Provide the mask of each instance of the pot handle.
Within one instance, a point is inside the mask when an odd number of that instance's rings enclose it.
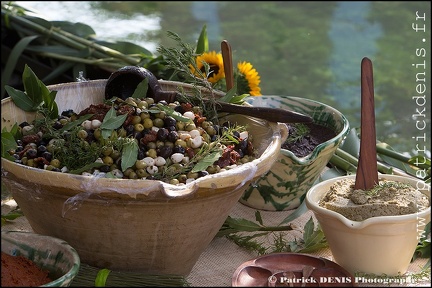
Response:
[[[287,124],[278,122],[277,125],[278,123],[278,129],[280,130],[281,138],[281,143],[284,143],[287,139],[289,135],[288,127]]]

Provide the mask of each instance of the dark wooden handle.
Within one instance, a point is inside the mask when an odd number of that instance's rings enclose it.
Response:
[[[227,103],[221,102],[216,102],[215,106],[218,111],[225,112],[240,114],[254,117],[270,121],[270,122],[293,123],[305,123],[313,121],[312,117],[299,113],[279,108],[275,108],[250,106],[245,106]]]
[[[223,59],[224,68],[225,74],[227,92],[233,88],[234,84],[234,76],[233,71],[232,54],[231,47],[227,40],[223,40],[221,43],[221,48]]]
[[[361,66],[361,119],[360,142],[360,149],[359,160],[356,175],[355,189],[369,190],[374,187],[378,182],[377,162],[376,143],[375,117],[374,104],[374,96],[373,73],[372,63],[371,60],[365,57],[362,61]]]

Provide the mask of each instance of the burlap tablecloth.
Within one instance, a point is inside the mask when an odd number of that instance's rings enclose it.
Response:
[[[224,237],[214,239],[202,254],[186,280],[194,287],[227,287],[231,286],[233,274],[239,266],[243,263],[259,256],[240,247]],[[287,241],[291,241],[295,239],[302,239],[303,232],[302,230],[307,221],[312,217],[317,224],[312,211],[308,211],[290,223],[296,229],[285,232]],[[400,286],[413,287],[430,287],[430,267],[429,269],[429,278],[422,281],[418,280],[403,284],[398,283],[386,284],[358,283],[358,287],[396,287]],[[263,221],[266,226],[277,225],[295,210],[290,211],[275,212],[267,211],[260,211]],[[235,218],[243,218],[255,221],[255,215],[256,209],[250,208],[238,202],[229,215]],[[31,227],[25,217],[20,217],[6,225],[2,225],[2,230],[9,230],[32,231]],[[410,265],[408,273],[418,273],[428,260],[424,258],[419,258]],[[2,200],[2,206],[1,210],[3,215],[16,207],[15,201],[11,199],[9,200]],[[322,250],[309,254],[333,260],[329,249],[320,249]]]

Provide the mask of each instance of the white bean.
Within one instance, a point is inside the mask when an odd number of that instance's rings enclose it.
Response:
[[[194,138],[201,135],[200,131],[196,129],[189,131],[190,136],[193,138]]]
[[[244,132],[240,132],[240,138],[243,139],[247,139],[248,137],[248,131],[242,131]]]
[[[194,120],[195,116],[195,115],[192,111],[188,111],[184,113],[183,112],[183,116],[188,118],[192,120]]]
[[[88,120],[86,120],[82,122],[81,126],[88,130],[90,130],[92,126],[92,121]]]
[[[157,173],[158,171],[158,167],[154,165],[147,167],[146,170],[149,174],[153,175]]]
[[[95,119],[91,121],[91,127],[92,129],[96,129],[100,127],[102,123],[100,120],[96,119]]]
[[[191,148],[197,148],[201,147],[201,146],[203,142],[203,140],[201,136],[197,136],[199,137],[192,138],[191,141]]]
[[[142,159],[144,160],[143,161],[148,165],[146,166],[151,166],[155,165],[155,159],[154,159],[151,157],[146,157]]]
[[[170,156],[172,157],[170,157],[173,163],[180,163],[183,159],[185,156],[181,153],[175,153]]]
[[[159,156],[155,158],[155,165],[158,166],[162,166],[166,164],[166,162],[165,158],[164,158],[160,156]]]

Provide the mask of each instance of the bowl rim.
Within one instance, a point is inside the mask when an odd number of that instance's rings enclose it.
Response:
[[[356,175],[352,174],[348,175],[339,176],[325,180],[311,187],[306,194],[305,199],[306,206],[315,214],[321,214],[338,220],[345,225],[353,229],[361,229],[374,224],[381,224],[400,223],[408,220],[412,220],[413,216],[420,218],[423,218],[431,213],[431,206],[430,201],[431,197],[430,190],[430,184],[428,189],[418,189],[424,194],[429,197],[429,207],[422,211],[410,214],[390,216],[379,216],[366,219],[362,221],[353,221],[334,211],[322,207],[318,205],[314,196],[321,198],[325,191],[319,191],[319,188],[323,187],[342,179],[355,179]],[[377,177],[395,181],[399,181],[412,184],[414,181],[426,184],[425,182],[419,179],[407,176],[388,174],[381,174]]]
[[[73,259],[72,263],[72,267],[65,273],[60,277],[52,281],[40,286],[41,287],[57,287],[68,279],[72,282],[73,278],[78,275],[80,269],[81,263],[79,255],[77,251],[64,240],[56,237],[45,235],[39,234],[32,232],[16,230],[9,230],[7,231],[1,231],[1,238],[7,240],[13,240],[11,241],[17,240],[19,241],[23,238],[18,236],[22,235],[26,235],[31,236],[38,239],[42,239],[49,240],[50,242],[60,246],[66,247],[70,253]],[[10,254],[6,252],[6,250],[5,253]]]
[[[312,103],[323,106],[327,109],[334,115],[339,115],[342,121],[342,128],[340,132],[332,138],[316,146],[313,151],[309,154],[303,157],[297,157],[292,151],[285,149],[280,148],[282,154],[291,158],[295,160],[295,161],[304,165],[317,158],[318,154],[324,147],[329,145],[329,143],[333,142],[339,138],[341,143],[349,133],[350,129],[350,125],[348,120],[346,116],[341,112],[332,106],[316,100],[294,96],[284,95],[262,95],[260,96],[249,96],[245,98],[245,101],[249,103],[248,100],[263,98],[268,98],[273,99],[282,98],[290,100],[295,100],[299,102],[306,103]]]
[[[174,185],[157,180],[119,179],[114,179],[118,183],[123,183],[121,187],[122,193],[134,196],[143,193],[146,197],[146,190],[157,189],[161,193],[163,198],[186,198],[195,195],[199,187],[214,189],[214,177],[227,177],[236,180],[241,187],[244,183],[266,172],[277,158],[284,135],[287,135],[287,128],[281,123],[277,123],[264,120],[259,120],[261,124],[272,131],[269,139],[265,139],[266,143],[265,147],[261,148],[259,157],[247,163],[240,165],[234,169],[230,169],[202,177],[185,185]],[[96,177],[65,173],[69,180],[75,185],[81,189],[85,189],[76,182],[83,182],[87,185],[91,185],[92,190],[98,191],[98,186],[109,187],[113,179],[108,178],[100,178],[96,184]],[[104,89],[107,79],[98,79],[82,82],[68,82],[46,86],[51,90],[64,90],[74,89],[78,86],[89,89],[95,86],[99,89]],[[19,169],[27,173],[37,174],[42,172],[55,177],[59,175],[54,172],[15,163],[12,161],[2,157],[2,166],[8,168]],[[172,86],[183,86],[189,89],[195,86],[190,84],[180,82],[159,80],[160,84]],[[255,118],[237,114],[221,115],[221,117],[241,117],[256,122]],[[233,183],[227,183],[223,185],[219,182],[220,188],[231,187]],[[2,105],[8,101],[12,101],[9,96],[1,101]],[[118,192],[111,189],[110,191]],[[216,94],[220,92],[215,91]],[[134,192],[139,191],[139,193]]]

